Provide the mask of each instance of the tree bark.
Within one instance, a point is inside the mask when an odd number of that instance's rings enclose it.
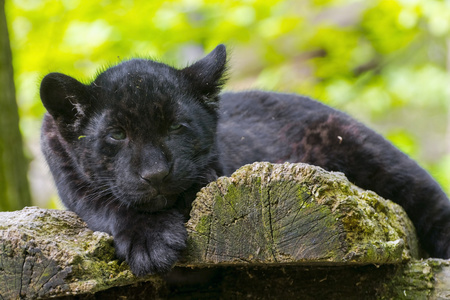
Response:
[[[31,201],[27,177],[27,173],[28,163],[24,156],[22,139],[19,127],[19,121],[18,110],[15,97],[15,91],[13,74],[12,59],[4,7],[4,0],[1,0],[0,9],[0,103],[0,210],[15,210],[20,209],[27,205],[30,205]]]

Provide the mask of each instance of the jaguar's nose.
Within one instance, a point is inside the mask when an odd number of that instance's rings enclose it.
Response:
[[[139,174],[141,178],[152,185],[157,185],[163,182],[164,178],[169,174],[169,170],[168,166],[164,165],[156,165],[151,168],[147,168],[144,170],[142,170],[140,174]]]

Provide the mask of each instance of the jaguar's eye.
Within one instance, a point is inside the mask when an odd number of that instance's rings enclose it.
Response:
[[[176,123],[174,124],[172,124],[169,128],[169,129],[171,132],[180,130],[181,129],[184,127],[182,124]]]
[[[126,134],[124,130],[120,129],[116,129],[112,131],[111,131],[108,136],[112,139],[118,141],[120,141],[126,139]]]

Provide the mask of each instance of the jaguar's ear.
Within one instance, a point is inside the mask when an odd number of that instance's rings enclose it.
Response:
[[[207,102],[215,102],[217,101],[216,97],[219,93],[225,81],[226,63],[227,61],[226,48],[223,44],[219,45],[211,52],[207,56],[193,64],[181,70],[191,81],[195,89],[200,92]]]
[[[87,89],[87,86],[81,83],[72,77],[59,73],[50,73],[43,78],[40,88],[40,96],[43,104],[47,111],[56,119],[62,119],[62,121],[69,124],[74,122],[77,115],[84,115],[84,112],[89,101]]]

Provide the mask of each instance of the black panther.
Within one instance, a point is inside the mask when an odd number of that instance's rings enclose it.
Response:
[[[67,208],[77,213],[91,229],[113,234],[117,256],[126,260],[136,275],[168,271],[185,247],[187,233],[184,226],[191,204],[200,188],[222,175],[229,175],[240,166],[257,161],[282,162],[302,162],[320,166],[327,170],[343,172],[355,184],[396,202],[405,209],[415,226],[422,245],[431,256],[445,258],[450,257],[450,202],[436,181],[412,160],[375,132],[343,113],[304,96],[258,91],[220,94],[226,75],[226,47],[220,44],[210,54],[188,67],[177,69],[152,60],[134,59],[123,62],[102,72],[90,83],[84,84],[71,77],[58,73],[50,73],[42,80],[40,91],[42,101],[48,112],[44,118],[42,129],[42,149],[54,178],[60,197]]]

